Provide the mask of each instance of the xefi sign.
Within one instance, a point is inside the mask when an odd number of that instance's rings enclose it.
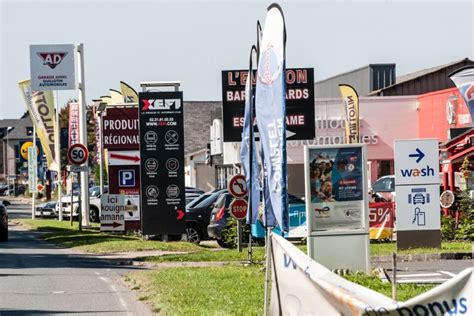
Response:
[[[143,235],[158,234],[181,234],[185,232],[185,222],[184,218],[185,202],[184,169],[184,138],[182,96],[182,92],[144,92],[139,94],[140,147],[141,208],[142,212],[141,223]]]
[[[297,140],[312,139],[315,137],[314,92],[314,68],[296,68],[286,70],[286,114],[287,136],[287,140]],[[222,90],[223,110],[224,142],[240,142],[243,125],[243,121],[245,104],[245,86],[248,75],[248,70],[231,70],[227,71],[222,71]],[[255,81],[251,84],[255,89]]]

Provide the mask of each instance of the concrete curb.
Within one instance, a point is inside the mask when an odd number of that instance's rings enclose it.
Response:
[[[447,260],[460,260],[473,259],[473,253],[466,252],[464,253],[446,253],[424,254],[417,254],[397,255],[397,261],[402,262],[426,261]],[[384,263],[393,261],[391,256],[378,256],[376,257],[372,257],[371,260],[372,263]]]

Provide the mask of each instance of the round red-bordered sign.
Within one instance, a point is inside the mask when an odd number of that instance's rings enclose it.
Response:
[[[242,220],[246,218],[248,208],[248,204],[246,200],[242,199],[236,199],[229,204],[229,208],[231,216],[238,220]]]
[[[71,164],[76,165],[81,165],[87,161],[89,154],[88,149],[82,144],[78,143],[73,145],[68,149],[68,159]]]
[[[246,181],[244,176],[239,174],[240,175],[236,175],[231,178],[228,184],[228,190],[230,194],[236,198],[242,198],[246,196],[247,194],[247,186]]]

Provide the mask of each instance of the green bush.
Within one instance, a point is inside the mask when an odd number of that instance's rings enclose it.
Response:
[[[455,239],[455,219],[448,215],[448,216],[441,215],[441,237],[443,241],[450,241]]]
[[[222,241],[231,248],[236,248],[238,244],[237,224],[237,220],[232,217],[229,217],[226,226],[223,231],[222,236]],[[245,224],[245,221],[242,221],[242,237],[243,243],[247,243],[249,238],[250,230],[249,225]]]

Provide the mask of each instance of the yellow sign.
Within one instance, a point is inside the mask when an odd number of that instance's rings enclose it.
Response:
[[[33,144],[31,141],[26,141],[28,142],[23,143],[20,149],[20,153],[23,159],[28,160],[28,148],[34,145]],[[37,155],[39,154],[39,150],[37,147]]]

